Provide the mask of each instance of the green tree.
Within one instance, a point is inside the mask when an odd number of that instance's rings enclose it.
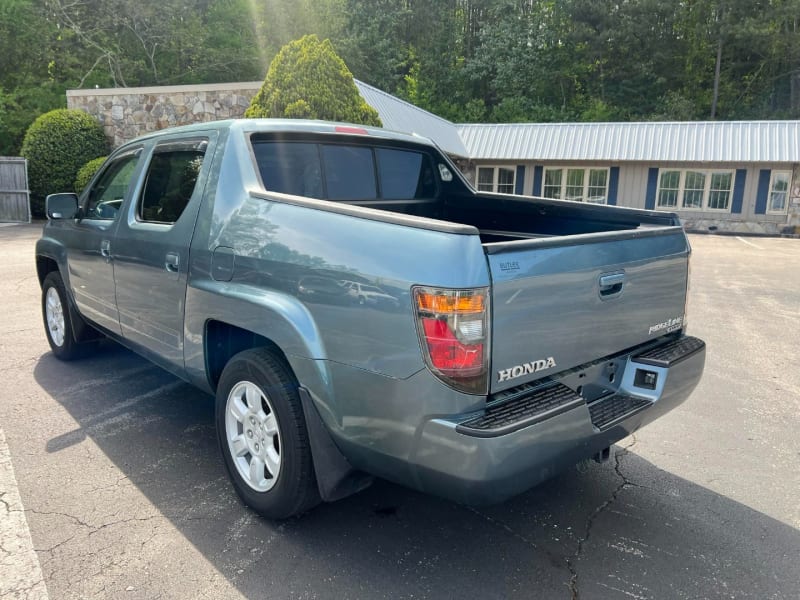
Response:
[[[244,116],[251,117],[307,118],[344,121],[368,125],[382,126],[377,112],[364,101],[355,85],[352,74],[343,61],[335,52],[329,40],[322,41],[315,35],[309,35],[285,45],[272,62],[263,85],[252,101]]]
[[[64,87],[52,78],[51,69],[57,35],[56,27],[47,20],[47,12],[41,2],[30,0],[0,0],[0,89],[0,111],[4,114],[0,123],[0,155],[17,155],[26,129],[37,116],[43,112],[65,105]]]

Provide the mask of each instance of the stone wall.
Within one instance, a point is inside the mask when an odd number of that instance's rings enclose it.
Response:
[[[72,90],[67,91],[67,108],[81,109],[97,118],[103,127],[107,138],[112,148],[143,134],[173,126],[241,117],[263,82],[246,82],[242,83],[174,86],[164,86],[148,88],[127,88]]]

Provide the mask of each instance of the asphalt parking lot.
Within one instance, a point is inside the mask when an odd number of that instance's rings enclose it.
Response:
[[[705,378],[686,404],[616,446],[615,459],[603,465],[581,465],[502,505],[473,510],[380,481],[358,496],[319,507],[301,518],[276,524],[257,517],[238,501],[224,474],[213,431],[213,399],[110,342],[99,356],[68,365],[52,357],[43,332],[33,254],[39,226],[0,227],[0,546],[0,598],[622,598],[800,598],[800,368],[800,240],[693,236],[692,286],[689,313],[690,332],[709,343]]]

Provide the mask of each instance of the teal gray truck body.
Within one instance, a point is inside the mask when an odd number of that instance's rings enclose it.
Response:
[[[237,120],[165,130],[128,143],[114,153],[79,198],[61,194],[48,198],[48,220],[35,251],[40,282],[55,272],[63,282],[67,332],[60,331],[45,298],[46,331],[58,357],[63,334],[81,349],[103,333],[208,393],[217,393],[226,365],[240,353],[261,348],[284,367],[299,400],[319,496],[330,501],[362,488],[372,475],[465,503],[497,502],[528,489],[567,466],[602,453],[614,443],[685,401],[703,374],[704,342],[685,335],[690,246],[675,214],[547,199],[476,192],[432,142],[415,136],[324,122]],[[239,462],[247,467],[259,451],[249,448]],[[233,435],[247,431],[233,421]],[[259,435],[275,429],[265,421]]]

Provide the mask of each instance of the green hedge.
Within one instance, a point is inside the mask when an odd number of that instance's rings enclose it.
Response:
[[[79,169],[74,184],[75,193],[80,194],[88,184],[93,176],[104,162],[107,158],[107,156],[100,156],[100,157],[90,160]]]
[[[41,217],[44,213],[44,199],[48,194],[73,190],[78,170],[90,160],[106,154],[109,149],[102,128],[96,120],[83,111],[72,109],[58,109],[44,114],[37,118],[28,129],[22,144],[21,155],[28,159],[28,175],[32,212],[34,216]]]

